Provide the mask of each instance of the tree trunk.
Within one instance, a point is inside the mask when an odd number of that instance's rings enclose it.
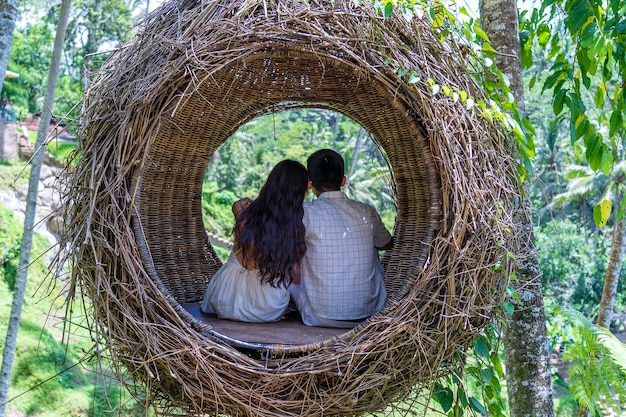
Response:
[[[519,226],[520,250],[516,257],[516,280],[513,285],[521,300],[515,303],[515,310],[507,324],[504,334],[504,347],[508,396],[511,417],[523,417],[554,416],[551,374],[549,364],[548,342],[539,268],[532,223],[530,201],[524,196],[515,214],[516,222]],[[521,63],[517,4],[515,0],[480,0],[481,25],[498,54],[496,58],[496,66],[509,78],[512,92],[521,110],[525,109]]]
[[[617,290],[623,259],[623,255],[626,248],[626,241],[623,236],[624,228],[624,219],[623,217],[616,222],[613,234],[611,251],[605,276],[604,285],[599,307],[598,320],[597,324],[602,327],[609,328],[611,319],[613,315],[613,311]],[[622,201],[620,197],[616,202]]]
[[[515,215],[516,221],[520,227],[517,233],[522,233],[522,245],[516,257],[516,269],[517,281],[512,284],[520,298],[515,304],[515,311],[507,323],[504,333],[504,352],[508,397],[511,417],[549,417],[554,416],[551,373],[549,362],[548,340],[546,326],[546,319],[543,302],[541,281],[531,219],[529,202],[525,200]]]
[[[16,280],[12,306],[3,355],[2,367],[0,373],[0,417],[4,417],[16,347],[17,337],[20,322],[32,245],[34,223],[35,219],[36,204],[40,175],[44,154],[44,142],[48,134],[49,124],[62,54],[65,35],[69,19],[69,14],[71,6],[71,0],[62,0],[61,9],[57,27],[52,59],[48,76],[47,86],[35,148],[36,152],[33,157],[27,196],[23,234],[22,238],[19,265]]]
[[[1,94],[9,59],[13,37],[13,34],[18,13],[19,0],[0,0],[0,94]]]

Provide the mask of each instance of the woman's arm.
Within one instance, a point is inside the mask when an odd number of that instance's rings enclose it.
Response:
[[[300,264],[296,264],[294,267],[294,275],[292,278],[291,283],[296,285],[300,284]]]
[[[246,209],[252,202],[251,198],[245,197],[241,199],[232,204],[232,211],[234,215],[236,221],[238,218],[240,213]]]

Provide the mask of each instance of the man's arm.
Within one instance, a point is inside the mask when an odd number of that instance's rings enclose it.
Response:
[[[389,242],[385,243],[384,245],[380,247],[376,246],[376,249],[381,250],[388,250],[393,249],[393,236],[390,240],[389,238]]]
[[[376,247],[377,250],[391,250],[393,247],[394,241],[393,236],[386,244],[381,247]]]

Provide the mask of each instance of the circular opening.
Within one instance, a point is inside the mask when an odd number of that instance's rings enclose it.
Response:
[[[376,209],[389,231],[394,231],[396,213],[394,193],[390,169],[386,159],[378,146],[358,123],[342,114],[331,110],[307,108],[289,110],[258,117],[243,125],[223,144],[214,153],[205,172],[202,188],[202,214],[209,241],[222,263],[227,261],[233,245],[232,228],[235,220],[231,209],[233,203],[243,197],[255,198],[265,181],[270,170],[281,160],[289,158],[305,163],[308,156],[317,149],[334,148],[343,156],[346,163],[346,183],[343,190],[349,197],[368,204]],[[217,319],[200,311],[196,303],[188,303],[183,306],[198,320],[213,327],[211,333],[234,344],[246,347],[270,344],[303,345],[322,342],[347,331],[343,329],[325,329],[305,327],[296,311],[276,323],[260,324],[237,323]],[[314,199],[313,193],[308,193],[306,201]]]

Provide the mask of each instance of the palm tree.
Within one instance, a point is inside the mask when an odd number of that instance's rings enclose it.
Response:
[[[626,247],[626,239],[624,239],[624,217],[622,213],[624,197],[623,185],[626,174],[626,161],[622,160],[619,163],[615,164],[608,178],[603,200],[599,202],[594,210],[594,218],[597,223],[603,224],[605,219],[601,212],[603,207],[610,207],[610,205],[618,209],[612,211],[613,215],[614,225],[611,247],[611,251],[609,256],[602,295],[599,305],[598,318],[598,325],[604,327],[609,328],[613,313],[618,283]]]
[[[592,170],[589,166],[573,165],[567,168],[565,177],[568,181],[566,191],[555,196],[551,205],[556,206],[562,206],[573,203],[579,206],[583,223],[587,228],[591,222],[586,220],[584,214],[589,211],[588,207],[593,206],[593,219],[599,227],[603,227],[608,221],[612,219],[613,228],[611,248],[604,280],[604,286],[598,312],[598,325],[608,328],[612,318],[618,283],[626,247],[626,239],[624,239],[624,220],[620,206],[624,198],[623,184],[626,177],[626,161],[621,160],[613,166],[613,169],[608,177],[601,172]],[[597,233],[599,229],[592,226]]]

